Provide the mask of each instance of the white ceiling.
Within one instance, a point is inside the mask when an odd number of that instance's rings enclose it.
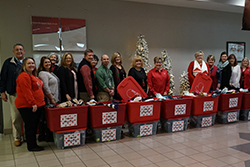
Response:
[[[243,13],[244,8],[245,0],[121,0],[123,1],[127,1],[144,3],[157,4],[161,5],[176,6],[182,7],[195,8],[211,10],[222,11],[237,13]]]

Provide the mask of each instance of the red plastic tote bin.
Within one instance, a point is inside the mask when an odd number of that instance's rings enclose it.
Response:
[[[127,107],[128,121],[133,124],[136,123],[145,123],[158,121],[160,117],[161,106],[161,102],[150,101],[148,102],[129,102],[127,103]]]
[[[125,121],[126,103],[119,103],[118,112],[117,110],[112,108],[104,105],[90,106],[89,107],[89,111],[91,122],[91,126],[96,129],[102,128],[119,126],[123,125]],[[106,102],[101,102],[107,104],[111,103],[111,101],[110,101]]]
[[[59,131],[70,130],[74,129],[85,128],[87,127],[88,109],[88,105],[86,105],[84,106],[67,107],[63,108],[45,108],[46,112],[47,124],[48,128],[53,132]]]
[[[195,78],[191,88],[190,91],[191,92],[204,92],[208,93],[210,89],[212,83],[212,79],[207,75],[204,73],[198,73]]]
[[[249,101],[250,97],[250,93],[243,93],[242,102],[242,104],[241,109],[244,110],[250,110],[250,102]]]
[[[221,94],[219,100],[219,109],[217,110],[224,112],[240,110],[241,109],[242,99],[243,93],[232,93],[228,94]]]
[[[129,76],[127,77],[117,86],[117,90],[119,94],[122,98],[122,99],[126,101],[130,100],[135,97],[137,96],[146,97],[147,97],[147,95],[141,87],[133,77]]]
[[[189,117],[191,113],[192,102],[192,98],[186,96],[181,99],[172,99],[163,101],[161,107],[161,118],[166,119],[164,120],[175,119],[179,119]],[[173,97],[175,97],[174,95]]]
[[[193,97],[192,110],[191,114],[197,116],[208,115],[215,114],[218,110],[218,106],[219,96],[212,98],[214,97],[209,96],[205,96],[203,97]]]

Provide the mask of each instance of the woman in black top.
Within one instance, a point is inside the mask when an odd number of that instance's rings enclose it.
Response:
[[[230,85],[229,84],[230,79],[232,71],[231,66],[228,60],[227,59],[228,57],[226,52],[222,52],[220,58],[219,64],[217,65],[221,72],[221,85],[220,89],[222,89],[226,87],[229,88]]]
[[[147,92],[147,77],[145,72],[143,68],[143,64],[144,65],[141,57],[139,56],[137,56],[133,58],[132,67],[129,71],[128,76],[132,76],[138,83],[143,89],[145,92],[146,94]]]
[[[121,98],[117,91],[117,87],[121,81],[125,78],[126,78],[126,73],[122,65],[122,59],[120,53],[116,52],[112,55],[111,61],[112,65],[110,68],[111,72],[112,70],[114,80],[115,88],[115,92],[114,99],[121,100]]]
[[[58,77],[60,80],[61,99],[61,102],[69,101],[75,98],[77,99],[78,98],[78,94],[77,77],[77,73],[75,69],[75,65],[73,57],[71,53],[65,53],[62,58],[61,61],[61,65],[58,70]]]

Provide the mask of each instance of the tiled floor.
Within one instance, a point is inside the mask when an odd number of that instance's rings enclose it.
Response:
[[[127,136],[123,139],[116,141],[101,143],[88,143],[84,146],[61,150],[57,149],[53,143],[43,142],[39,144],[45,147],[45,151],[37,152],[28,152],[26,149],[26,142],[20,147],[15,147],[13,144],[13,140],[11,135],[4,136],[0,134],[0,167],[55,167],[63,166],[66,167],[104,167],[108,166],[115,167],[131,167],[135,166],[152,167],[177,167],[181,166],[190,167],[245,167],[245,163],[249,162],[250,158],[250,154],[239,151],[237,148],[242,149],[242,147],[234,147],[236,146],[244,144],[246,149],[250,148],[250,139],[245,138],[245,139],[239,137],[239,133],[250,133],[250,122],[244,122],[240,121],[239,123],[227,124],[216,124],[212,127],[204,128],[197,128],[189,129],[183,132],[169,133],[161,133],[153,136],[138,138],[132,138]]]

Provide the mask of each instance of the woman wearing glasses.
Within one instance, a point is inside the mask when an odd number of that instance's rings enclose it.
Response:
[[[204,73],[210,76],[210,71],[209,66],[203,59],[204,55],[203,51],[200,50],[195,53],[195,59],[197,59],[193,61],[189,64],[188,69],[188,76],[190,84],[190,88],[191,87],[194,80],[197,74],[201,72],[202,73]]]

